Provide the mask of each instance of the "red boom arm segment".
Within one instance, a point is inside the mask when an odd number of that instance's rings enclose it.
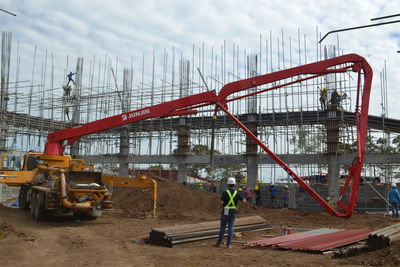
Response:
[[[62,155],[64,151],[63,141],[67,141],[68,144],[72,144],[83,136],[137,121],[144,120],[149,118],[195,114],[197,113],[197,108],[210,105],[216,105],[216,108],[223,111],[278,164],[332,215],[343,217],[350,217],[356,206],[357,195],[364,156],[367,130],[369,99],[372,81],[372,69],[364,58],[355,54],[351,54],[272,73],[230,83],[224,86],[218,95],[213,91],[209,91],[145,108],[140,109],[59,131],[49,134],[47,140],[44,154]],[[273,152],[234,116],[228,110],[227,103],[233,101],[253,95],[276,89],[292,84],[297,83],[331,73],[341,73],[351,71],[358,72],[358,81],[356,103],[357,155],[350,168],[348,177],[345,186],[340,194],[340,199],[337,203],[339,210],[333,208],[293,171]],[[258,90],[228,99],[233,94],[262,85],[298,76],[298,79],[268,88]],[[352,184],[347,207],[341,200],[351,180]],[[361,90],[361,80],[363,76],[363,87]],[[311,75],[304,78],[300,75]]]
[[[216,99],[216,95],[215,91],[208,91],[206,92],[174,100],[160,104],[113,116],[70,128],[50,133],[47,138],[44,154],[55,155],[64,155],[64,149],[63,142],[68,140],[68,144],[71,145],[83,136],[103,131],[134,122],[151,118],[182,115],[195,114],[197,111],[189,107],[200,104],[204,104],[209,105],[214,103]],[[184,110],[180,109],[187,108]]]

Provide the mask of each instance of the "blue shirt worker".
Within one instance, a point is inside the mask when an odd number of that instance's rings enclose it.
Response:
[[[227,248],[232,248],[232,239],[234,231],[234,225],[235,217],[237,210],[236,206],[239,200],[246,202],[242,195],[235,190],[236,180],[232,177],[228,179],[227,183],[228,189],[223,192],[220,199],[223,203],[223,207],[221,215],[219,236],[217,241],[214,247],[220,247],[225,233],[225,230],[227,223],[228,225]]]
[[[392,183],[391,188],[389,192],[388,198],[391,205],[392,211],[392,215],[393,219],[394,217],[398,218],[399,214],[398,208],[398,204],[400,201],[400,194],[396,187],[396,183]]]
[[[72,80],[73,75],[77,74],[75,73],[70,72],[67,76],[68,80],[67,85],[68,88],[70,82],[72,81],[72,82],[75,86],[75,83],[73,79]]]
[[[271,201],[271,206],[274,207],[276,206],[276,200],[277,192],[277,188],[273,182],[270,187]]]

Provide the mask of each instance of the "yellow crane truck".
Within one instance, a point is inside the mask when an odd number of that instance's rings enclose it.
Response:
[[[29,152],[25,154],[14,152],[1,153],[0,172],[0,183],[4,183],[9,186],[20,187],[18,198],[19,208],[25,210],[29,209],[34,220],[38,221],[44,219],[57,211],[66,212],[72,211],[76,217],[90,219],[94,219],[100,216],[102,210],[112,210],[112,204],[110,187],[125,187],[151,189],[153,202],[153,216],[156,212],[157,184],[155,180],[145,176],[141,176],[138,178],[126,178],[115,176],[108,176],[104,175],[100,172],[94,171],[93,165],[88,165],[81,159],[73,159],[68,155],[49,155],[42,153]]]

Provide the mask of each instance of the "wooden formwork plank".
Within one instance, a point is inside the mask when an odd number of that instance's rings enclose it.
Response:
[[[153,228],[152,231],[163,232],[167,235],[181,234],[184,233],[200,231],[204,231],[214,229],[219,229],[220,225],[220,221],[219,220],[217,221],[205,222],[193,224],[179,225],[176,226],[162,227]],[[267,222],[262,217],[258,216],[251,216],[247,217],[235,218],[235,226],[239,226],[257,224]]]
[[[190,232],[183,233],[170,235],[166,235],[166,237],[172,240],[175,240],[188,238],[205,235],[218,234],[219,232],[219,227],[218,229],[214,229],[202,231],[198,231]],[[238,230],[244,231],[253,230],[264,229],[269,226],[266,224],[257,224],[253,225],[235,226],[235,230],[240,231]]]

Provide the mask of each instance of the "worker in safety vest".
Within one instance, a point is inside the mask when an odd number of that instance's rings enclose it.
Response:
[[[325,87],[320,90],[320,98],[321,110],[326,110],[328,97],[327,92],[328,94],[328,89]]]
[[[231,244],[234,230],[234,224],[237,208],[236,206],[239,200],[246,202],[242,195],[238,193],[235,189],[236,182],[235,178],[231,177],[232,178],[228,178],[227,184],[228,188],[227,190],[223,192],[220,199],[223,204],[223,207],[220,222],[220,227],[219,236],[216,244],[215,245],[216,247],[220,247],[225,233],[225,230],[227,223],[228,225],[227,248],[232,248]]]

